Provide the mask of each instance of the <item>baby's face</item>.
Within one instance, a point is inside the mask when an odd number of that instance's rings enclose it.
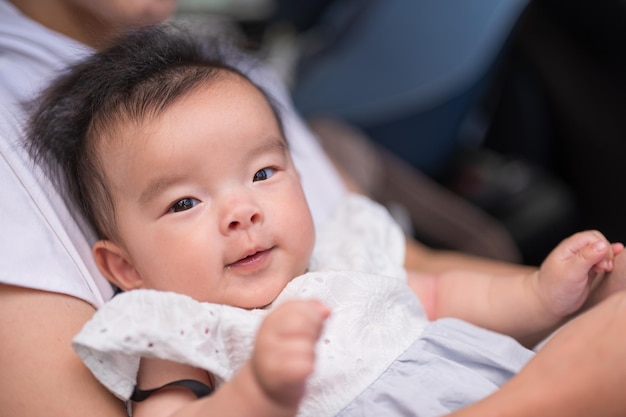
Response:
[[[159,116],[151,119],[142,125],[120,128],[121,138],[108,148],[104,163],[105,174],[112,188],[120,242],[137,273],[141,276],[144,288],[179,292],[200,300],[248,308],[262,307],[270,303],[291,279],[305,272],[314,243],[314,230],[311,215],[277,120],[263,95],[251,83],[231,74],[184,97]]]

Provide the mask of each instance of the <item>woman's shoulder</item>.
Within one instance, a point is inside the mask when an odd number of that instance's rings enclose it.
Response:
[[[98,272],[92,257],[90,245],[84,231],[75,220],[57,191],[30,159],[21,145],[21,132],[17,118],[0,104],[0,188],[4,194],[0,206],[0,229],[3,233],[0,239],[0,282],[34,289],[67,294],[84,300],[97,307],[112,296],[112,288]]]

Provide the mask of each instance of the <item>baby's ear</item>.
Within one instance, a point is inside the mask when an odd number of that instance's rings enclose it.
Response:
[[[131,262],[125,250],[118,245],[108,240],[101,240],[95,243],[92,250],[95,261],[102,274],[111,282],[120,288],[125,291],[143,287],[143,280]]]

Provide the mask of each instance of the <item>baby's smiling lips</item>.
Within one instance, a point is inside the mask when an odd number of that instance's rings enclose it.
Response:
[[[267,249],[255,251],[234,262],[226,265],[226,269],[235,268],[242,270],[252,269],[256,269],[264,266],[273,248],[273,247]]]

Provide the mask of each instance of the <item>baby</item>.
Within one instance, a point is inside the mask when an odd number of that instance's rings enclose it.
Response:
[[[199,415],[306,416],[417,414],[437,416],[470,403],[498,388],[533,355],[518,342],[552,330],[583,305],[595,280],[612,268],[612,257],[623,249],[622,244],[611,244],[597,231],[586,231],[568,238],[551,253],[538,271],[509,277],[453,271],[434,276],[403,269],[405,237],[384,209],[364,197],[350,196],[327,227],[316,232],[280,120],[279,111],[265,92],[187,33],[165,25],[129,33],[110,48],[73,67],[45,93],[31,123],[29,137],[32,155],[54,170],[71,198],[99,235],[92,251],[100,271],[123,292],[102,308],[74,340],[75,349],[98,378],[121,399],[132,399],[133,416]]]

